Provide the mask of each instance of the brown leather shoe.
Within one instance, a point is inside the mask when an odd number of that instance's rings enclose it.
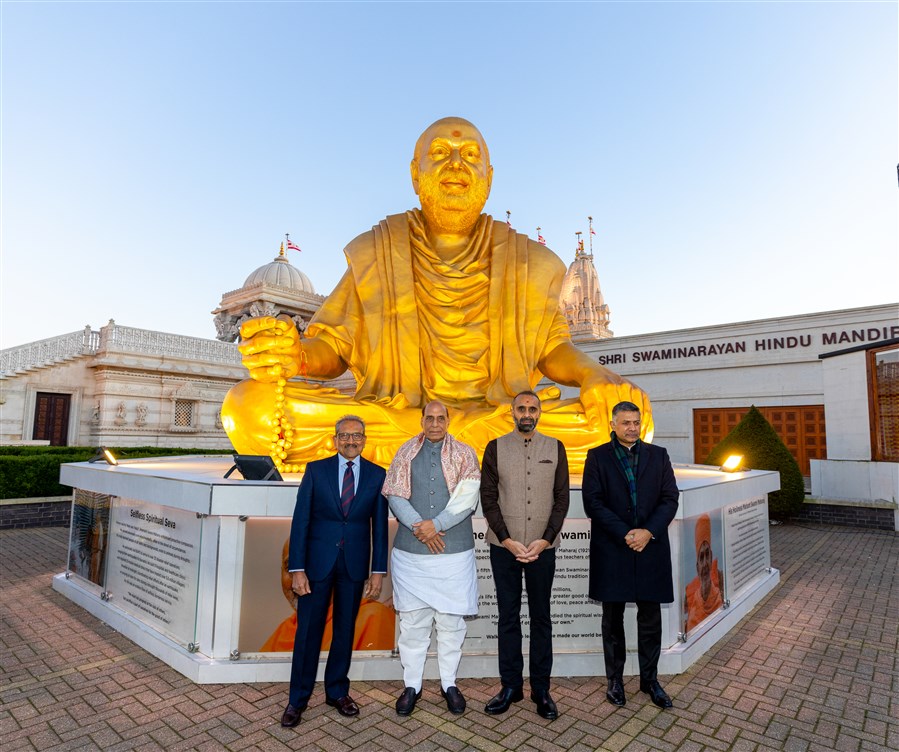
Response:
[[[326,704],[333,707],[337,708],[339,714],[348,717],[354,717],[359,715],[359,708],[355,701],[348,695],[336,699],[326,698]]]
[[[281,726],[284,727],[291,728],[296,726],[300,723],[302,711],[306,708],[299,708],[292,705],[288,704],[281,718]]]

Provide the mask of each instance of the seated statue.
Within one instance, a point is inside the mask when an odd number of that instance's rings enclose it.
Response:
[[[587,449],[608,440],[611,408],[620,401],[632,401],[641,408],[643,438],[652,438],[652,417],[648,398],[638,387],[598,364],[571,344],[567,323],[558,303],[566,266],[552,251],[482,212],[490,191],[493,171],[485,141],[475,125],[456,116],[435,121],[417,140],[411,165],[412,183],[422,207],[386,218],[346,246],[347,271],[301,335],[288,317],[251,319],[242,324],[239,348],[251,377],[230,390],[222,406],[223,425],[240,453],[270,454],[283,472],[302,472],[307,462],[334,453],[328,438],[338,417],[350,413],[364,418],[370,437],[363,455],[386,467],[401,444],[420,431],[421,407],[434,399],[447,405],[456,438],[474,447],[480,455],[489,441],[514,429],[509,405],[516,392],[534,388],[543,377],[562,385],[580,387],[579,398],[562,399],[559,387],[544,388],[540,432],[560,439],[567,448],[572,473],[581,473]],[[350,370],[358,386],[354,396],[301,379],[327,381]]]

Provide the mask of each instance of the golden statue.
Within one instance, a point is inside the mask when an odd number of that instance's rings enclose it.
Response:
[[[490,191],[493,171],[485,141],[475,125],[454,116],[434,122],[418,139],[411,164],[411,178],[422,207],[388,217],[345,247],[348,269],[301,336],[289,318],[260,317],[243,323],[239,348],[251,377],[231,388],[222,407],[223,424],[235,448],[241,453],[270,454],[283,472],[302,472],[307,462],[334,453],[327,439],[337,419],[348,412],[364,418],[370,438],[364,456],[387,467],[399,446],[420,431],[421,407],[434,399],[448,406],[455,437],[482,452],[488,441],[513,429],[509,404],[517,392],[534,388],[543,376],[560,384],[580,387],[579,399],[561,399],[559,387],[544,388],[540,431],[564,441],[573,473],[581,473],[587,449],[608,440],[611,408],[622,399],[636,403],[643,414],[642,435],[651,440],[653,427],[649,400],[638,387],[603,367],[571,344],[566,321],[558,306],[565,265],[552,251],[482,212]],[[354,397],[295,377],[329,381],[350,370],[358,385]]]

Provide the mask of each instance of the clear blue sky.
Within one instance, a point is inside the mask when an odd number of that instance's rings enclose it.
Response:
[[[573,257],[576,233],[595,217],[595,259],[616,335],[633,334],[899,301],[897,2],[521,3],[3,2],[0,8],[2,200],[2,347],[6,347],[107,322],[212,338],[216,335],[210,311],[254,269],[273,258],[285,231],[304,249],[290,259],[307,273],[320,293],[329,293],[345,267],[342,246],[380,219],[416,204],[407,169],[416,137],[433,119],[452,114],[469,118],[484,132],[496,171],[488,211],[533,235],[536,226],[567,264]]]

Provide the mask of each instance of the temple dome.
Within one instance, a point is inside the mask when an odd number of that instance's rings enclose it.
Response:
[[[243,289],[258,285],[274,286],[286,288],[300,292],[315,294],[315,290],[309,278],[301,271],[289,263],[282,251],[274,260],[258,268],[249,275],[244,283]]]
[[[288,262],[282,244],[279,254],[270,262],[254,270],[246,279],[242,287],[224,294],[218,307],[212,311],[217,333],[217,339],[227,342],[233,342],[239,339],[241,325],[248,319],[266,316],[276,317],[286,315],[292,319],[301,333],[324,301],[324,297],[316,293],[308,276]]]

